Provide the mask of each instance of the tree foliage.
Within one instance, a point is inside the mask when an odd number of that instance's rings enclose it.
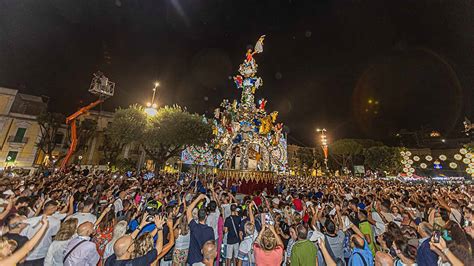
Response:
[[[50,158],[52,157],[52,153],[57,146],[56,139],[56,135],[61,127],[65,122],[66,118],[63,114],[58,113],[44,112],[37,117],[37,121],[40,127],[41,134],[39,140],[36,145],[40,150]]]
[[[133,106],[125,109],[117,109],[115,113],[111,124],[106,129],[104,134],[103,151],[104,159],[114,165],[119,162],[117,160],[125,145],[129,144],[135,141],[139,141],[147,125],[147,120],[146,116],[141,108],[137,106]]]
[[[353,166],[353,161],[355,156],[363,154],[363,147],[357,140],[351,139],[341,139],[336,141],[329,146],[329,151],[331,155],[332,159],[334,159],[339,166],[346,167]]]
[[[206,122],[204,118],[196,114],[191,114],[184,109],[178,106],[166,107],[158,109],[157,114],[149,119],[148,124],[143,134],[141,143],[148,156],[149,156],[160,166],[164,164],[169,158],[179,155],[184,148],[191,145],[200,146],[210,142],[212,135],[212,128],[210,124]]]
[[[107,145],[121,145],[133,142],[139,143],[149,157],[154,160],[157,168],[162,165],[170,158],[174,156],[178,156],[185,147],[192,145],[200,146],[210,142],[212,135],[212,126],[206,122],[204,118],[196,114],[191,114],[184,109],[178,106],[166,107],[160,108],[155,116],[151,117],[147,117],[141,108],[137,106],[132,106],[126,109],[118,109],[110,126],[107,130]]]
[[[401,167],[400,164],[401,159],[400,156],[400,150],[399,148],[383,146],[374,146],[364,150],[365,164],[373,170],[377,170],[391,172],[395,172],[399,171]]]

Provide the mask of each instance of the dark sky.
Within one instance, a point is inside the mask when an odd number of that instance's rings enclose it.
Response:
[[[290,128],[290,142],[314,146],[316,127],[328,127],[330,140],[343,137],[366,137],[385,139],[400,129],[435,128],[446,134],[455,135],[459,133],[463,117],[473,115],[474,73],[474,2],[458,0],[377,0],[369,1],[357,0],[311,1],[295,0],[90,0],[0,0],[0,86],[20,89],[27,93],[47,95],[51,97],[50,107],[53,111],[72,112],[81,104],[95,99],[87,91],[92,73],[100,69],[117,84],[115,96],[104,103],[103,110],[112,110],[116,107],[149,101],[154,80],[162,83],[157,95],[160,105],[179,103],[194,112],[210,114],[223,98],[240,98],[240,91],[235,88],[230,77],[236,74],[247,47],[254,44],[261,34],[267,34],[264,53],[255,56],[265,85],[257,92],[256,98],[268,98],[267,109],[280,111],[279,119]]]

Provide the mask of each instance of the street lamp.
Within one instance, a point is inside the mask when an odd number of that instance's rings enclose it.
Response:
[[[324,161],[326,168],[327,171],[328,169],[328,142],[326,134],[327,130],[324,128],[321,129],[319,128],[315,130],[320,134],[321,142],[321,146],[323,150],[324,156]]]
[[[149,116],[155,116],[157,113],[157,104],[153,101],[155,101],[155,98],[157,87],[161,86],[159,82],[155,82],[154,85],[153,91],[152,98],[151,102],[149,102],[146,104],[147,108],[145,108],[145,113]]]

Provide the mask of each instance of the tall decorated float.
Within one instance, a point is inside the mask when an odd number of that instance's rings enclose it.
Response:
[[[182,162],[188,164],[209,166],[216,168],[219,176],[231,180],[238,180],[242,182],[241,190],[250,191],[273,185],[276,180],[277,173],[285,172],[287,164],[287,141],[283,131],[283,124],[277,121],[278,111],[267,112],[266,107],[267,100],[261,98],[256,104],[254,96],[256,91],[263,86],[263,79],[257,76],[258,65],[255,60],[254,56],[263,52],[263,42],[265,36],[261,36],[253,49],[247,51],[244,61],[239,67],[238,74],[233,79],[237,88],[241,91],[240,102],[236,99],[232,101],[224,99],[219,108],[215,109],[213,123],[213,141],[204,147],[188,147],[182,154]]]

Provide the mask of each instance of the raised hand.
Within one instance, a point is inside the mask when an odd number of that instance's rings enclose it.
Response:
[[[48,217],[45,215],[43,215],[41,220],[41,224],[45,226],[48,226],[49,222]]]
[[[154,222],[157,227],[158,228],[162,228],[165,223],[165,218],[163,216],[157,215],[154,218]]]
[[[148,216],[149,216],[147,212],[144,212],[144,213],[141,220],[139,228],[140,226],[141,228],[148,224],[149,222],[147,220]]]

